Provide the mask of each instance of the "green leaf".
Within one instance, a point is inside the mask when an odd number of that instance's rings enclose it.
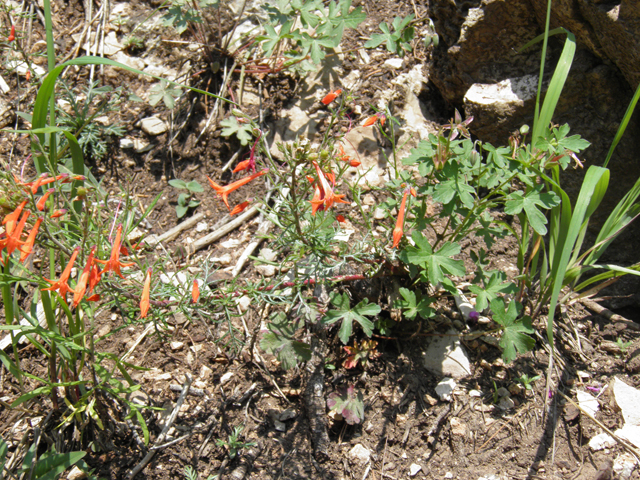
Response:
[[[506,274],[501,271],[493,271],[488,280],[485,280],[484,289],[478,285],[471,285],[468,290],[477,295],[476,302],[476,310],[480,312],[487,308],[490,302],[496,298],[499,293],[516,293],[518,290],[515,284],[506,281]]]
[[[184,33],[187,29],[190,23],[201,23],[202,20],[196,9],[183,9],[181,5],[173,4],[162,17],[162,24],[165,26],[173,26],[178,34]]]
[[[278,316],[267,325],[269,333],[264,334],[260,345],[263,350],[276,356],[285,370],[293,368],[300,362],[311,360],[311,351],[308,344],[294,340],[294,328],[284,315]]]
[[[331,302],[337,309],[328,311],[322,321],[326,324],[332,324],[342,319],[342,321],[338,336],[343,343],[347,344],[352,333],[352,322],[355,321],[360,324],[365,333],[369,338],[373,333],[374,324],[364,316],[374,316],[380,313],[381,309],[379,305],[369,304],[367,298],[359,303],[351,310],[349,297],[346,293],[340,294],[336,292],[331,292]]]
[[[351,425],[358,424],[364,420],[364,404],[362,394],[358,391],[356,391],[354,386],[350,385],[347,387],[341,387],[335,392],[331,393],[327,399],[327,405],[330,410],[338,413],[343,417],[347,424]]]
[[[235,115],[228,118],[221,121],[220,125],[224,127],[221,133],[223,137],[224,136],[230,136],[235,134],[240,141],[242,145],[248,145],[252,139],[252,133],[253,129],[250,124],[239,124]]]
[[[40,480],[54,480],[68,468],[83,458],[87,453],[83,451],[78,451],[59,454],[50,453],[44,454],[38,460],[34,469],[33,476],[32,478]]]
[[[405,288],[400,288],[399,291],[404,300],[397,299],[394,303],[394,307],[403,309],[404,316],[412,321],[418,315],[425,320],[431,318],[435,314],[435,310],[429,306],[436,300],[428,296],[423,298],[421,292],[417,291],[413,291]]]
[[[168,181],[169,185],[174,186],[172,187],[180,189],[184,189],[188,188],[187,185],[187,183],[182,180],[178,179],[173,179]]]
[[[200,183],[194,180],[186,184],[186,187],[190,192],[195,193],[200,193],[204,191],[204,189]]]
[[[541,193],[544,185],[540,184],[534,189],[525,194],[520,190],[510,194],[505,204],[505,213],[512,215],[517,215],[524,209],[528,220],[535,232],[543,236],[548,232],[546,227],[547,219],[537,206],[540,206],[546,209],[550,209],[560,204],[560,197],[554,192],[547,192]]]
[[[179,219],[185,216],[188,211],[188,206],[178,204],[175,208],[177,217]]]
[[[493,320],[503,327],[502,337],[499,343],[503,351],[503,355],[504,361],[508,363],[516,359],[516,351],[522,354],[532,349],[535,345],[535,340],[527,335],[535,333],[531,325],[531,320],[528,316],[518,319],[518,316],[522,307],[517,301],[511,301],[507,310],[502,298],[496,298],[491,303],[491,309],[493,313]]]
[[[460,246],[454,243],[446,242],[439,251],[434,252],[428,240],[420,232],[416,231],[411,234],[416,246],[409,246],[400,253],[400,259],[406,263],[415,265],[421,267],[426,270],[426,274],[428,281],[435,285],[445,279],[444,275],[449,274],[457,276],[464,276],[466,273],[463,260],[454,260],[452,257],[460,253]]]

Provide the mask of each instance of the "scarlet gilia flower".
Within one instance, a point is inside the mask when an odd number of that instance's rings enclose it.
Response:
[[[192,303],[197,303],[198,300],[200,295],[199,285],[197,280],[193,280],[192,293]]]
[[[246,170],[249,168],[251,161],[248,159],[238,163],[238,164],[231,173],[235,173],[241,171]]]
[[[318,177],[314,184],[314,196],[310,202],[312,205],[312,215],[315,215],[318,210],[329,209],[335,203],[349,203],[343,200],[345,194],[336,194],[333,189],[328,179],[330,179],[331,183],[335,184],[335,176],[331,173],[324,174],[318,165],[314,160],[313,164]]]
[[[7,39],[9,43],[15,40],[15,25],[12,25],[10,31],[10,33]]]
[[[383,126],[386,120],[386,116],[383,114],[374,114],[374,115],[365,120],[365,121],[362,126],[365,127],[374,125],[379,119],[381,125]]]
[[[245,170],[249,172],[255,172],[256,168],[255,155],[256,148],[258,143],[262,136],[262,132],[260,132],[251,149],[249,159],[242,161],[234,168],[233,173]]]
[[[21,218],[17,225],[10,232],[7,228],[7,235],[4,239],[0,240],[0,251],[6,249],[9,256],[17,249],[22,246],[25,242],[20,239],[26,222],[31,212],[27,210],[23,213]]]
[[[50,216],[52,219],[61,217],[65,215],[67,211],[66,209],[57,209],[59,210],[55,210]]]
[[[346,221],[344,216],[343,216],[339,214],[337,215],[336,216],[336,220],[341,223],[344,223]]]
[[[107,272],[112,271],[122,278],[124,278],[120,270],[123,267],[128,267],[134,265],[134,263],[124,263],[119,260],[121,247],[122,224],[118,224],[116,237],[112,246],[111,254],[109,260],[103,261],[95,258],[95,261],[104,265],[103,271],[100,271],[100,276]]]
[[[230,216],[240,213],[245,210],[248,205],[250,204],[250,200],[247,200],[235,206],[230,212]]]
[[[56,189],[52,188],[48,190],[44,194],[38,201],[36,205],[37,210],[42,211],[43,211],[46,203],[49,197],[55,190]]]
[[[334,91],[329,93],[325,96],[321,102],[325,105],[329,104],[342,93],[342,89],[338,89]]]
[[[403,226],[405,213],[406,201],[409,189],[405,189],[399,210],[397,221],[396,225],[393,231],[393,241],[392,248],[396,248],[400,242],[403,236]]]
[[[208,177],[207,177],[211,186],[222,199],[230,212],[231,210],[228,201],[228,195],[239,188],[247,184],[256,178],[265,174],[268,172],[268,168],[259,172],[257,172],[249,176],[236,181],[226,186],[221,186],[217,184],[212,180]]]
[[[348,163],[353,167],[357,167],[361,165],[361,162],[357,160],[352,158],[345,153],[342,145],[339,146],[339,151],[338,160],[343,161]]]
[[[81,274],[75,289],[71,291],[74,293],[73,302],[73,306],[76,308],[84,296],[95,265],[95,258],[94,258],[97,247],[95,245],[91,250],[84,268]],[[100,299],[98,295],[93,295],[86,300],[92,301]]]
[[[40,226],[43,221],[42,216],[36,220],[35,226],[31,230],[25,243],[19,248],[21,252],[20,261],[21,263],[25,261],[32,252],[36,237]]]
[[[44,173],[36,179],[30,182],[22,183],[18,183],[19,186],[28,187],[32,194],[36,194],[38,190],[41,186],[46,185],[52,183],[56,181],[61,181],[61,183],[67,183],[73,179],[76,179],[76,177],[69,177],[69,174],[65,173],[59,175],[55,177],[49,177],[47,173]]]
[[[17,206],[15,210],[11,214],[6,215],[2,223],[4,225],[6,225],[5,228],[7,235],[11,234],[17,224],[23,209],[29,201],[25,200]]]
[[[140,302],[140,319],[144,318],[147,316],[150,305],[150,286],[152,270],[150,267],[147,271],[147,273]]]
[[[59,280],[50,280],[45,278],[44,280],[52,284],[52,286],[41,290],[45,291],[57,291],[65,302],[66,304],[66,293],[74,291],[68,286],[68,281],[75,261],[80,251],[80,247],[76,247],[73,252],[69,261],[65,269],[62,273]]]

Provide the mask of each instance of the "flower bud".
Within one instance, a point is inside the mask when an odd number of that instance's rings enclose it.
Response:
[[[520,130],[520,134],[523,135],[523,136],[528,134],[530,129],[528,125],[525,124],[521,126],[519,132]]]

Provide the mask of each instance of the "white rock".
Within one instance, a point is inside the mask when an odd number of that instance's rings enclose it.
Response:
[[[589,441],[589,446],[593,451],[597,451],[601,450],[605,448],[610,448],[616,445],[616,441],[607,433],[602,433],[595,436]]]
[[[613,465],[613,470],[618,476],[619,480],[626,480],[630,478],[637,465],[637,460],[631,454],[627,453],[623,453],[616,458]]]
[[[523,106],[526,100],[532,99],[536,96],[538,81],[537,75],[528,75],[523,77],[507,79],[495,84],[473,84],[466,93],[464,99],[465,104],[489,105],[502,104],[504,109],[511,105]]]
[[[277,252],[269,248],[264,248],[260,250],[259,257],[260,258],[266,261],[271,262],[275,262],[277,257]]]
[[[367,206],[371,206],[375,205],[376,201],[374,196],[371,194],[365,194],[362,201],[363,205]]]
[[[354,232],[355,234],[355,230],[351,229],[346,229],[334,235],[334,240],[338,241],[347,242],[349,241],[350,237]]]
[[[0,90],[3,94],[7,94],[10,90],[10,88],[2,76],[0,76]]]
[[[453,473],[451,472],[447,472],[444,476],[445,479],[452,479],[453,477]]]
[[[640,426],[640,391],[628,385],[618,378],[616,377],[612,382],[612,387],[616,404],[620,407],[624,419],[626,423],[631,425]]]
[[[133,57],[128,55],[122,51],[118,51],[111,59],[135,69],[140,70],[144,70],[145,66],[144,62],[138,57]],[[115,68],[113,71],[115,75],[121,75],[123,71],[119,68]]]
[[[220,380],[220,384],[223,385],[229,381],[234,375],[234,373],[232,372],[227,372],[221,376]]]
[[[183,342],[175,341],[174,341],[170,343],[170,346],[171,350],[178,350],[182,348],[184,344]]]
[[[133,139],[133,145],[135,153],[143,153],[151,150],[153,147],[150,143],[144,140],[138,138],[134,138],[136,139]]]
[[[417,473],[423,468],[419,465],[414,463],[410,465],[409,470],[409,476],[413,477],[413,476],[417,475]]]
[[[454,417],[450,419],[451,431],[453,435],[456,435],[464,437],[467,433],[467,428],[465,423],[459,419],[455,417]]]
[[[210,378],[213,372],[212,369],[205,365],[202,365],[200,373],[200,378],[202,379],[206,379]]]
[[[206,221],[201,221],[203,222],[199,222],[196,226],[196,231],[200,233],[205,231],[208,229],[208,225]]]
[[[375,220],[383,220],[386,216],[386,212],[384,209],[377,207],[379,208],[376,208],[373,215]]]
[[[394,59],[389,59],[384,62],[384,65],[388,66],[394,69],[399,69],[403,67],[404,61],[403,59],[399,58],[392,58]]]
[[[458,289],[458,295],[454,295],[454,299],[457,307],[460,312],[466,321],[470,320],[470,312],[475,311],[475,307]]]
[[[84,471],[80,470],[77,466],[73,466],[69,473],[68,472],[67,479],[70,480],[79,480],[83,479],[87,477],[87,475]]]
[[[456,382],[452,378],[446,377],[438,383],[435,389],[436,393],[442,401],[451,401],[452,397],[451,396],[456,386]]]
[[[369,462],[371,454],[371,451],[362,445],[357,443],[349,452],[348,454],[350,458],[359,462],[363,464]]]
[[[245,295],[236,300],[236,302],[242,312],[243,312],[247,311],[251,303],[251,299],[249,296]]]
[[[26,62],[21,62],[14,60],[10,60],[12,61],[8,61],[6,65],[8,69],[15,69],[19,75],[24,76],[29,71],[29,67]],[[32,69],[34,74],[38,77],[40,77],[46,74],[46,72],[43,67],[35,64],[31,64]]]
[[[221,257],[217,257],[211,258],[211,261],[218,263],[222,265],[230,265],[232,259],[231,255],[227,253],[227,254],[222,255]]]
[[[576,394],[579,406],[594,417],[599,408],[599,404],[596,398],[587,392],[581,390],[577,390]]]
[[[618,429],[614,432],[616,436],[620,437],[628,441],[640,449],[640,426],[632,425],[626,423],[622,428]]]
[[[218,244],[218,245],[226,249],[235,249],[242,243],[241,239],[230,239],[226,241]]]
[[[272,265],[257,265],[255,268],[258,273],[266,277],[273,277],[276,273],[276,267]]]
[[[423,355],[425,368],[433,373],[437,375],[442,375],[458,379],[463,378],[471,374],[470,363],[457,335],[459,333],[453,329],[448,331],[446,335],[442,337],[435,337],[429,345]]]
[[[161,119],[157,117],[153,116],[152,117],[148,117],[141,120],[141,129],[146,133],[151,136],[155,136],[159,135],[168,131],[168,125]]]

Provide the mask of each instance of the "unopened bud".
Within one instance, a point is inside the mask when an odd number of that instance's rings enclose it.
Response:
[[[320,157],[322,160],[326,160],[329,156],[329,152],[325,149],[320,152]]]
[[[528,134],[530,129],[528,125],[525,124],[521,126],[519,132],[520,130],[520,134],[523,135],[523,136]]]
[[[84,187],[79,187],[76,192],[78,197],[82,198],[86,197],[87,193],[87,189]]]

